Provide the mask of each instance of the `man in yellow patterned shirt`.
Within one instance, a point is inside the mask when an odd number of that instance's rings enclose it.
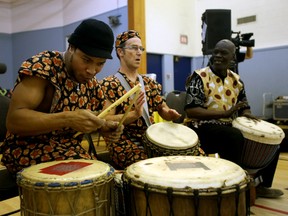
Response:
[[[235,59],[235,45],[229,40],[225,39],[218,42],[215,46],[209,66],[195,71],[187,80],[186,84],[187,92],[185,110],[188,116],[187,125],[194,130],[198,134],[203,150],[207,153],[218,153],[223,158],[231,161],[237,164],[241,165],[241,155],[244,144],[244,137],[239,129],[232,127],[232,121],[238,116],[244,116],[249,118],[256,119],[251,113],[245,92],[244,83],[240,80],[240,76],[229,69],[231,60]],[[257,196],[274,198],[283,195],[283,191],[276,189],[270,189],[278,160],[279,152],[272,162],[260,172],[264,180],[257,189]]]

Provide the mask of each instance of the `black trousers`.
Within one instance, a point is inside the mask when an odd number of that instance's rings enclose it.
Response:
[[[244,140],[245,140],[240,130],[229,125],[208,124],[204,124],[196,128],[190,126],[197,134],[200,141],[201,147],[205,152],[207,154],[219,153],[220,157],[227,160],[231,161],[241,166],[240,162]],[[271,163],[266,167],[257,172],[257,176],[261,175],[263,180],[262,185],[266,187],[271,187],[276,169],[279,157],[279,150],[274,157]]]
[[[205,152],[207,154],[219,153],[222,159],[226,159],[240,165],[241,154],[244,141],[244,138],[241,131],[228,125],[205,124],[204,124],[197,128],[191,128],[196,132],[199,137],[200,143],[202,148]]]
[[[265,187],[271,187],[273,182],[274,177],[278,162],[280,153],[280,150],[278,150],[275,155],[274,157],[267,167],[263,168],[262,170],[258,171],[257,176],[261,176],[263,181],[261,184]]]

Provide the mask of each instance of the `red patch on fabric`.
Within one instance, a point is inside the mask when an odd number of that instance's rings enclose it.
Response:
[[[91,165],[93,163],[80,162],[76,162],[72,161],[70,162],[64,162],[54,165],[41,169],[40,173],[51,174],[57,175],[61,176],[75,171],[83,168],[84,167]]]
[[[216,98],[220,100],[221,98],[221,96],[217,94],[215,94],[215,98]]]
[[[204,72],[200,72],[202,73],[200,74],[202,77],[206,77],[208,75]]]
[[[231,96],[231,91],[229,90],[227,90],[226,93],[227,96]]]

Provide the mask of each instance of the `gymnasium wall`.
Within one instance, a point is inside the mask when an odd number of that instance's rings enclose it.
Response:
[[[18,70],[22,62],[26,59],[39,52],[46,50],[54,50],[65,51],[67,44],[66,39],[80,23],[83,19],[90,18],[95,18],[109,24],[109,16],[122,15],[119,17],[121,25],[111,27],[115,36],[120,32],[127,30],[128,26],[128,22],[127,7],[118,0],[112,0],[108,3],[104,0],[86,0],[85,6],[81,1],[69,0],[51,0],[41,6],[40,2],[35,2],[27,8],[22,5],[16,6],[12,10],[14,15],[9,20],[8,18],[0,20],[0,63],[7,64],[7,70],[5,74],[0,74],[0,87],[6,89],[12,89],[17,76]],[[100,79],[117,71],[119,63],[117,58],[113,50],[113,60],[108,60],[99,76]],[[0,14],[3,15],[4,8],[0,8]],[[33,10],[36,10],[35,14],[31,15]],[[18,14],[22,14],[23,18],[19,17]],[[39,11],[43,12],[42,17]],[[34,18],[39,16],[39,20]],[[7,25],[10,21],[11,26]],[[60,7],[64,10],[59,10]],[[109,7],[114,9],[109,9]]]
[[[269,1],[265,0],[236,0],[232,1],[222,0],[181,0],[177,1],[171,0],[146,0],[146,47],[147,53],[158,54],[162,56],[163,69],[162,74],[164,91],[168,92],[174,89],[173,80],[176,75],[173,70],[173,56],[183,56],[190,57],[192,71],[206,64],[207,56],[202,57],[201,30],[201,15],[207,9],[230,9],[232,17],[231,22],[233,30],[244,33],[253,32],[256,43],[254,50],[254,57],[241,63],[239,67],[240,73],[246,85],[247,93],[254,115],[262,116],[263,93],[271,92],[274,98],[280,95],[288,95],[287,83],[288,77],[287,68],[288,30],[285,25],[286,16],[286,9],[288,5],[288,1],[284,0]],[[109,23],[108,17],[112,15],[120,15],[121,26],[111,27],[115,35],[122,31],[127,30],[128,23],[127,10],[127,0],[87,0],[83,1],[73,0],[58,0],[40,1],[33,1],[30,5],[19,4],[25,0],[20,0],[18,5],[11,7],[0,7],[0,63],[7,64],[7,73],[0,75],[0,87],[7,88],[12,88],[16,78],[18,69],[23,60],[38,52],[48,49],[65,50],[66,46],[66,38],[84,18],[93,17]],[[118,69],[119,63],[115,53],[113,53],[114,60],[108,60],[103,70],[97,78],[101,79],[105,76],[112,74]],[[237,19],[242,17],[256,15],[256,22],[237,25]],[[180,35],[187,35],[188,43],[183,45],[180,41]]]
[[[272,100],[282,95],[288,95],[288,75],[287,71],[288,65],[288,45],[284,46],[279,46],[267,48],[258,49],[254,49],[254,57],[239,64],[239,73],[241,77],[245,84],[246,92],[253,114],[260,117],[272,117],[272,105],[266,106],[264,98],[266,93],[266,95],[272,95]],[[193,58],[192,63],[192,69],[194,70],[203,66],[203,57],[197,57]],[[204,65],[206,65],[208,60],[204,57]],[[265,110],[262,109],[265,107]]]

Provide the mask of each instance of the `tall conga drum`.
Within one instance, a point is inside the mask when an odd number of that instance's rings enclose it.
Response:
[[[280,144],[285,137],[285,133],[280,127],[276,125],[263,120],[256,121],[245,117],[239,117],[232,121],[233,127],[238,128],[242,133],[245,139],[245,140],[241,157],[241,165],[251,173],[257,172],[257,170],[261,169],[268,165],[272,160],[275,155],[276,151],[280,148]]]
[[[17,182],[19,186],[19,191],[21,207],[21,215],[29,216],[64,215],[68,216],[75,215],[97,216],[110,215],[114,212],[113,207],[114,206],[113,185],[114,169],[109,165],[103,162],[94,160],[86,160],[81,159],[77,160],[72,160],[48,162],[35,165],[24,169],[17,174]]]
[[[143,136],[143,143],[145,150],[147,153],[148,157],[166,156],[179,155],[191,155],[196,156],[200,155],[200,143],[197,135],[195,131],[188,127],[181,124],[170,122],[159,122],[148,127],[148,128]]]
[[[247,214],[249,206],[249,192],[250,177],[240,166],[224,159],[210,157],[192,156],[162,156],[140,161],[133,164],[126,168],[123,175],[123,184],[126,194],[126,215],[149,216],[169,215],[180,216],[212,216],[216,215],[227,216],[236,215],[243,216]]]

